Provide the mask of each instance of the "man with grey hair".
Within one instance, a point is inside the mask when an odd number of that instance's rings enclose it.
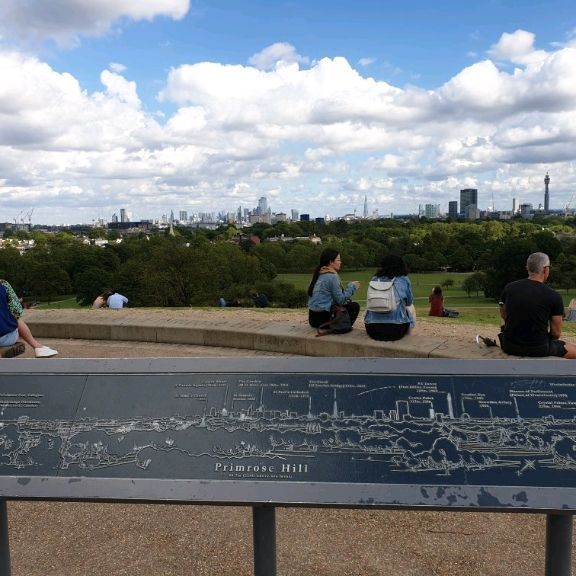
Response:
[[[564,310],[563,300],[557,292],[545,284],[550,272],[550,260],[547,254],[537,251],[529,256],[526,263],[528,278],[512,282],[506,285],[501,295],[500,312],[504,324],[499,335],[502,350],[508,354],[534,357],[555,356],[576,360],[576,345],[560,340]]]

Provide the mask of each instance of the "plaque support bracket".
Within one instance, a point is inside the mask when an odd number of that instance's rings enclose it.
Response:
[[[276,561],[276,531],[275,510],[275,506],[253,506],[253,537],[254,559],[254,576],[276,576],[277,572]]]
[[[573,518],[572,514],[548,514],[546,526],[546,565],[545,576],[571,576],[572,537],[573,529]]]
[[[11,572],[10,565],[10,558],[9,537],[8,526],[7,503],[6,499],[0,499],[0,576],[10,576]]]

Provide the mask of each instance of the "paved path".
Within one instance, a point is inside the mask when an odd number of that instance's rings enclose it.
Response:
[[[247,507],[223,507],[178,505],[9,502],[9,513],[13,576],[202,576],[249,576],[252,572],[251,508]],[[283,576],[406,576],[541,576],[544,572],[545,516],[528,514],[460,513],[402,511],[309,509],[278,509],[278,575]],[[109,357],[223,355],[255,355],[253,351],[148,343],[45,339],[45,343],[60,350],[62,357]]]

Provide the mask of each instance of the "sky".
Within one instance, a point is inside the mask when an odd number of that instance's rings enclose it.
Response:
[[[576,208],[576,7],[573,0],[242,0],[0,0],[0,222],[30,222],[34,224],[90,224],[126,209],[133,220],[157,219],[172,212],[215,213],[255,208],[263,195],[273,212],[299,211],[314,217],[362,214],[366,196],[370,215],[377,210],[379,215],[417,213],[419,205],[438,204],[443,213],[463,188],[478,188],[480,209],[511,210],[513,199],[539,207],[544,201],[544,176],[550,174],[550,208]]]

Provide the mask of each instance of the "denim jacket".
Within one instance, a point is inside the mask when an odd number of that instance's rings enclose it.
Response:
[[[413,304],[413,297],[410,279],[406,276],[397,276],[394,281],[394,288],[399,299],[399,304],[394,312],[386,313],[379,313],[371,311],[366,311],[364,319],[365,324],[381,323],[402,324],[410,323],[412,329],[415,325],[415,321],[405,307]],[[375,281],[391,281],[386,277],[379,277],[375,276],[370,280]]]
[[[339,276],[334,272],[325,272],[319,274],[318,278],[313,290],[312,296],[309,297],[308,304],[309,309],[316,312],[321,311],[330,311],[333,304],[342,304],[352,296],[356,290],[356,286],[351,282],[347,284],[346,288],[342,287]]]

